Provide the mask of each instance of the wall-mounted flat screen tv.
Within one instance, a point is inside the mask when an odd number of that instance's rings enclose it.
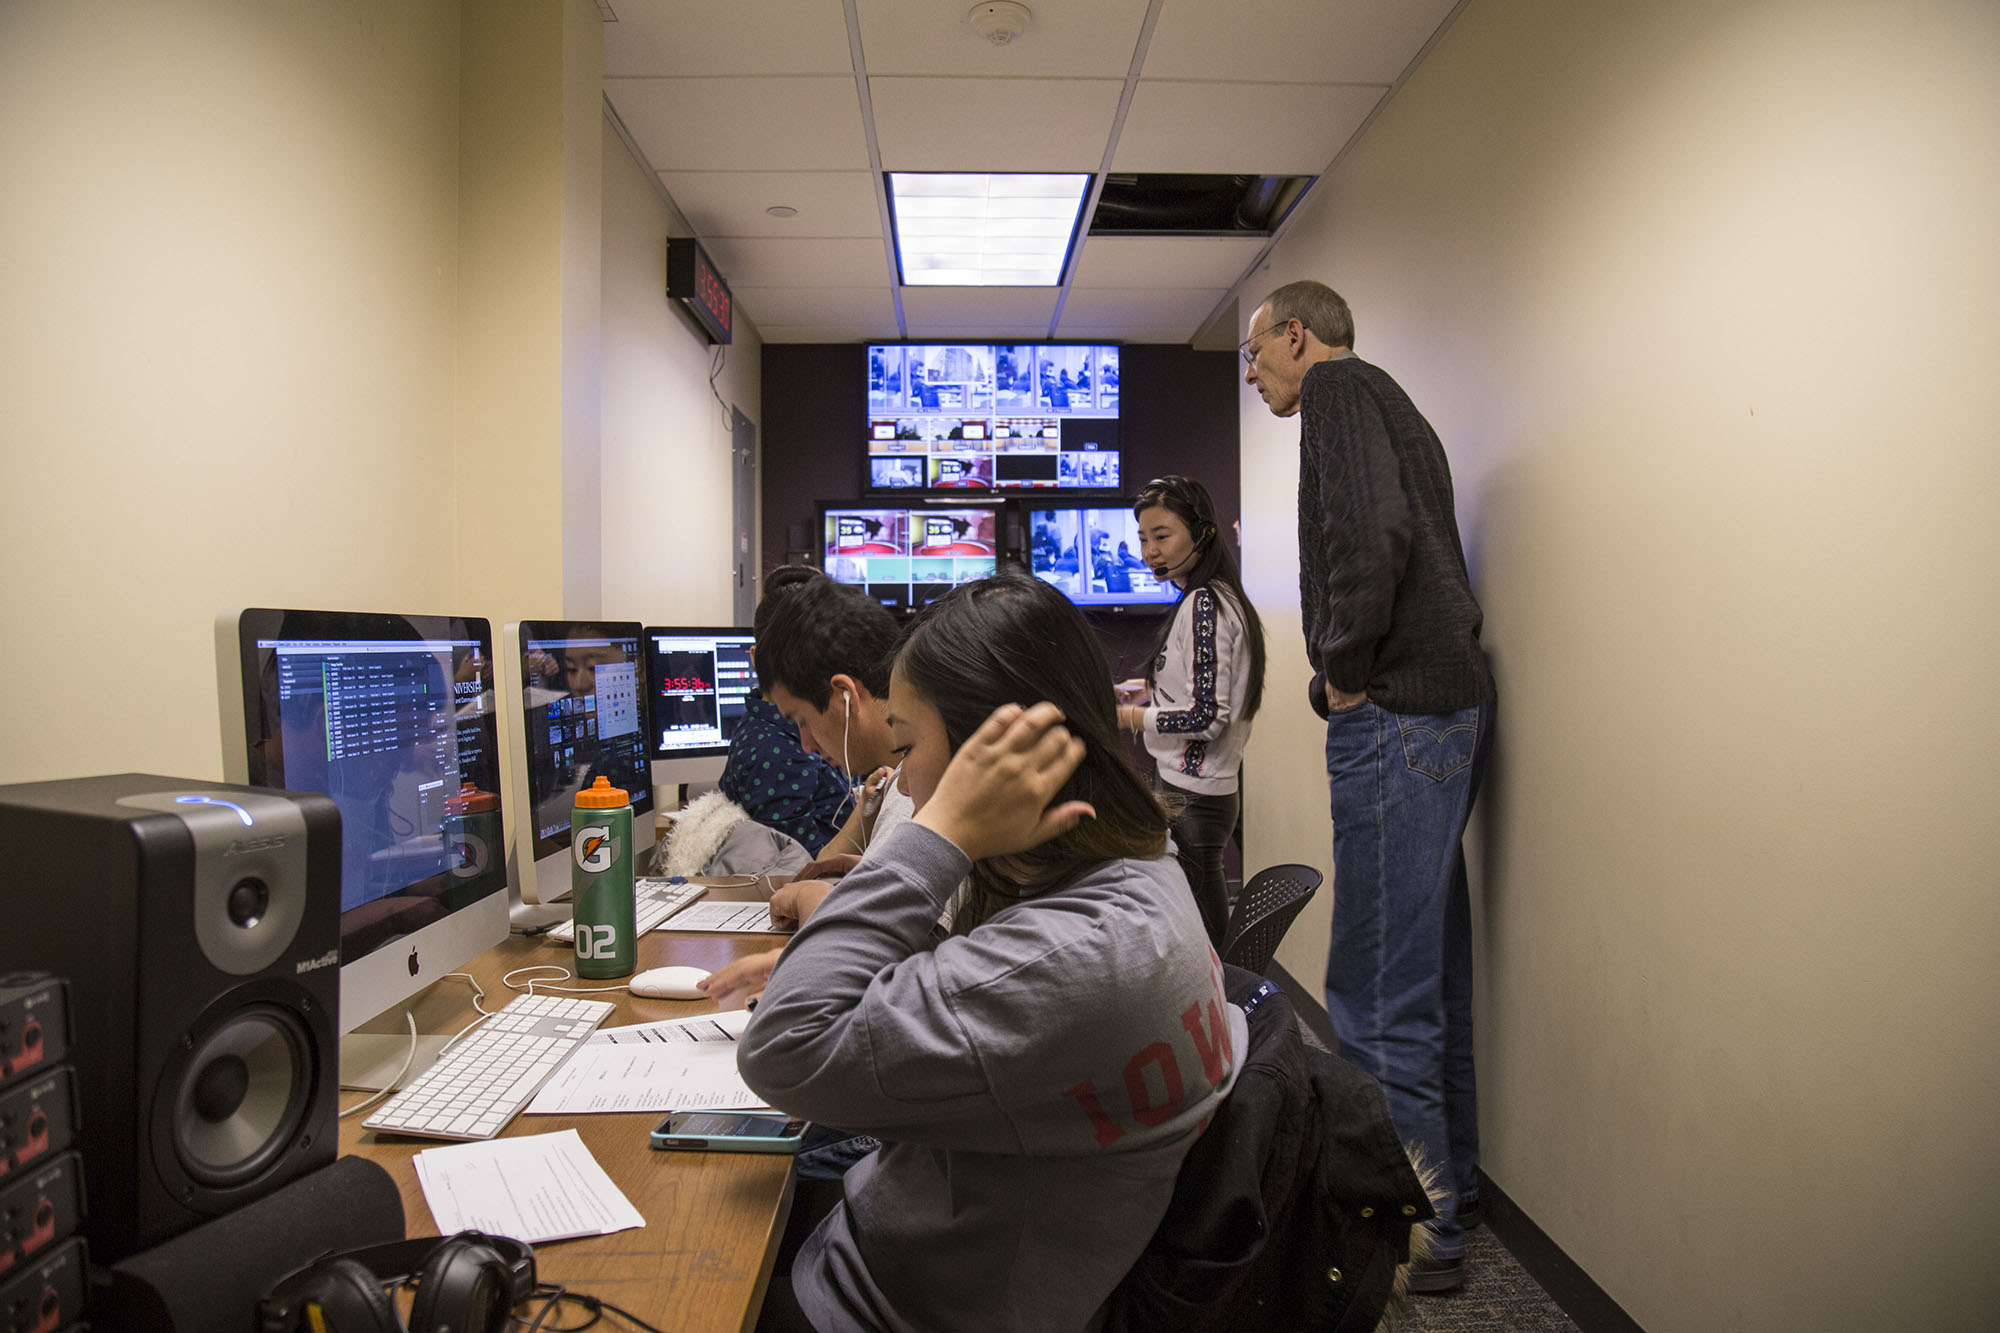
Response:
[[[1119,346],[1111,344],[878,344],[867,347],[867,428],[868,490],[874,493],[919,489],[936,492],[1115,491],[1119,484]]]
[[[922,606],[958,584],[996,573],[999,553],[998,506],[881,507],[824,502],[819,507],[822,567],[832,579],[862,588],[870,596],[893,610],[910,610]]]
[[[1080,608],[1126,612],[1159,612],[1171,607],[1181,595],[1173,584],[1157,579],[1141,558],[1138,524],[1129,504],[1099,503],[1024,501],[1022,536],[1030,572],[1061,590]]]

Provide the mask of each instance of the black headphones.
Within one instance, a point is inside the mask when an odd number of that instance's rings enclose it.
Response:
[[[278,1281],[258,1304],[258,1329],[267,1333],[506,1333],[512,1311],[536,1290],[536,1274],[532,1247],[515,1239],[465,1230],[451,1237],[408,1240],[330,1254]],[[416,1291],[407,1328],[400,1320],[388,1289],[410,1282]]]

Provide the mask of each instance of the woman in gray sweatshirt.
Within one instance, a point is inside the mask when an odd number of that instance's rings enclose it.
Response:
[[[800,1308],[817,1330],[1085,1330],[1160,1221],[1183,1157],[1232,1083],[1246,1038],[1243,1014],[1223,999],[1219,967],[1180,869],[1166,851],[1166,815],[1122,754],[1107,666],[1089,626],[1058,591],[1023,575],[1004,575],[960,588],[925,611],[903,643],[890,686],[890,718],[917,816],[874,845],[786,946],[742,1042],[738,1064],[749,1085],[785,1112],[883,1139],[884,1146],[847,1172],[843,1197],[800,1248],[790,1275]],[[963,879],[969,886],[944,940],[933,931]]]

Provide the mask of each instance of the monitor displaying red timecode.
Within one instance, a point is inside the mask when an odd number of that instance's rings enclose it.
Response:
[[[711,342],[731,343],[732,298],[729,289],[698,242],[691,238],[670,238],[667,243],[667,295],[682,302],[708,335]]]

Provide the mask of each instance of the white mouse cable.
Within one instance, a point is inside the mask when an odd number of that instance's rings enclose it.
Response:
[[[559,974],[559,979],[575,979],[573,973],[559,965],[545,964],[525,967],[513,970],[503,976],[502,983],[513,989],[524,989],[528,995],[538,994],[537,987],[541,987],[543,992],[573,994],[582,994],[626,991],[625,985],[585,988],[559,986],[552,983],[530,979],[524,987],[515,985],[513,978],[525,972],[553,971]]]

